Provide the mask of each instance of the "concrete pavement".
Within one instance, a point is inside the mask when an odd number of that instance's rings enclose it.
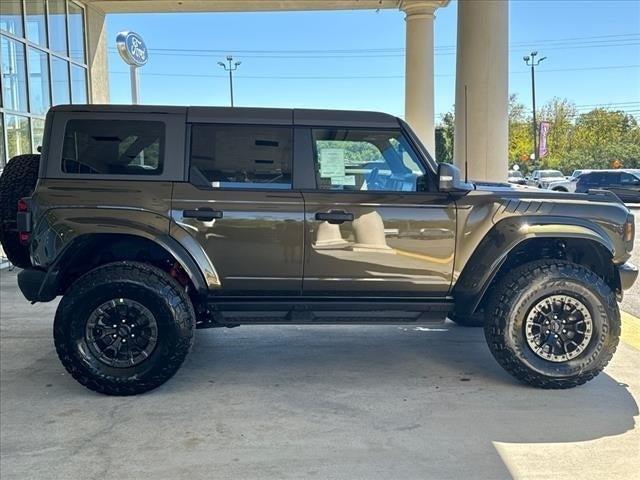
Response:
[[[0,271],[0,469],[3,480],[95,478],[213,479],[318,478],[372,479],[537,478],[633,478],[640,469],[640,431],[637,427],[640,392],[640,351],[623,343],[607,370],[588,385],[565,391],[540,391],[517,383],[498,366],[489,353],[480,329],[465,329],[449,323],[440,328],[384,326],[240,327],[235,329],[198,331],[194,350],[177,376],[160,389],[138,397],[120,398],[102,396],[84,389],[66,374],[55,354],[50,331],[56,303],[29,305],[17,292],[14,272]]]

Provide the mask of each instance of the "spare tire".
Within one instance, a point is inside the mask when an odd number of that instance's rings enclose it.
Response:
[[[18,234],[16,221],[17,205],[20,198],[27,197],[33,193],[38,177],[40,154],[26,154],[14,157],[7,163],[0,177],[0,242],[4,251],[10,262],[21,268],[27,268],[31,266],[28,246],[21,244]]]

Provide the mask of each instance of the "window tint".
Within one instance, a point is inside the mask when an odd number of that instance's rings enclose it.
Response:
[[[116,175],[160,175],[163,169],[165,128],[163,122],[147,121],[103,120],[70,120],[66,127],[62,158],[62,172],[70,173]]]
[[[191,182],[197,185],[215,188],[230,188],[247,189],[251,188],[270,189],[292,189],[292,131],[290,127],[249,126],[195,125],[192,128],[191,151]]]
[[[425,173],[415,153],[402,134],[400,130],[314,129],[312,133],[315,153],[317,185],[320,189],[350,191],[416,191],[416,179]]]

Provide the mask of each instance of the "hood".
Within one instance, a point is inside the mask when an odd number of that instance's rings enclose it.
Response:
[[[625,209],[627,208],[621,200],[613,193],[609,191],[601,190],[588,194],[582,193],[561,192],[529,186],[497,182],[474,182],[475,192],[492,193],[500,196],[525,198],[530,200],[547,201],[551,201],[560,200],[564,202],[573,200],[577,202],[610,203],[616,203],[622,205]]]

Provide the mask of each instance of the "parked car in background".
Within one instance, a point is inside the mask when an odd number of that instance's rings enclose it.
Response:
[[[640,170],[630,170],[602,170],[594,171],[581,175],[576,182],[576,193],[586,193],[590,190],[595,189],[611,191],[619,197],[625,203],[640,203]]]
[[[515,170],[509,170],[508,173],[508,182],[512,184],[522,185],[526,185],[527,181],[522,173],[522,172]]]
[[[552,191],[567,192],[575,193],[578,178],[583,174],[591,172],[593,170],[575,170],[569,178],[552,182],[550,182],[547,188]]]
[[[552,182],[565,180],[565,176],[561,171],[557,170],[534,170],[528,182],[528,186],[534,186],[538,188],[546,189],[549,185]]]

